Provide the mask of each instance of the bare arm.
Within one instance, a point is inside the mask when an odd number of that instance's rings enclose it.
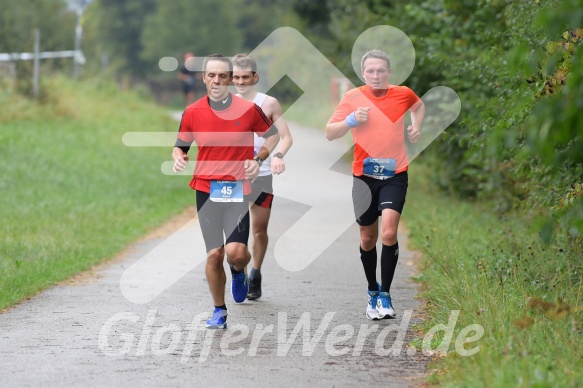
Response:
[[[331,141],[342,137],[352,128],[347,125],[345,120],[337,122],[333,123],[329,121],[326,126],[326,130],[325,134],[327,139]]]
[[[174,147],[172,152],[172,156],[174,163],[173,168],[173,172],[176,173],[183,171],[188,163],[189,158],[187,154],[180,148],[178,147]]]
[[[263,145],[257,155],[258,156],[262,159],[266,159],[271,153],[275,148],[279,141],[280,137],[276,134],[271,136],[267,137]]]
[[[262,159],[266,159],[275,148],[280,138],[277,133],[267,137],[263,145],[259,151],[256,156]],[[256,179],[259,172],[259,163],[254,159],[249,159],[244,161],[245,172],[247,179],[251,179],[252,182]]]
[[[411,112],[411,125],[407,128],[409,140],[413,143],[417,142],[421,136],[421,126],[425,116],[425,104],[421,101],[419,107],[415,110]]]
[[[268,105],[265,110],[270,112],[272,120],[278,129],[280,138],[275,155],[272,159],[271,168],[272,173],[279,174],[285,171],[285,163],[283,158],[293,144],[293,140],[287,123],[283,116],[283,110],[279,102],[274,97],[269,97],[268,101],[266,101]]]

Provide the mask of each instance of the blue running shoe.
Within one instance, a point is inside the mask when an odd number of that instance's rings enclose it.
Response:
[[[367,290],[368,294],[369,297],[367,306],[366,313],[367,318],[371,320],[376,320],[380,319],[378,314],[377,307],[377,302],[379,295],[379,290],[375,291],[371,291]],[[380,284],[377,283],[378,287],[380,291]]]
[[[232,273],[232,285],[231,289],[234,301],[238,303],[242,303],[247,298],[249,287],[247,275],[243,269],[239,272]]]
[[[211,329],[225,329],[227,326],[227,310],[225,309],[215,308],[212,317],[206,321],[206,328]]]
[[[390,294],[387,292],[379,292],[379,296],[377,300],[377,307],[378,315],[380,319],[389,318],[396,318],[396,313],[392,305]]]

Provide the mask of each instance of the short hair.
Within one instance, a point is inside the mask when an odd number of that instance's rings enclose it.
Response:
[[[374,49],[369,51],[364,54],[361,60],[361,72],[364,72],[364,64],[366,60],[367,59],[371,58],[375,58],[384,60],[387,64],[388,71],[389,70],[391,69],[390,62],[388,55],[382,51],[377,49]]]
[[[213,54],[206,56],[203,62],[203,66],[202,68],[203,72],[206,72],[207,65],[209,61],[216,60],[223,62],[228,64],[229,68],[229,72],[231,77],[233,76],[233,64],[230,58],[227,57],[221,54]]]
[[[242,69],[248,69],[254,73],[258,72],[257,71],[257,65],[255,60],[247,53],[243,53],[235,55],[232,59],[233,65],[233,66],[238,67]]]

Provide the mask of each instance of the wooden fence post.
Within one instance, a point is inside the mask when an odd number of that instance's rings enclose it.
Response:
[[[34,30],[34,48],[33,71],[33,95],[35,99],[38,99],[40,94],[40,31],[37,27]]]

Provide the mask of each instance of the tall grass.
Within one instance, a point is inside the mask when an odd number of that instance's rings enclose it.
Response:
[[[170,177],[160,173],[160,164],[170,158],[171,146],[144,148],[128,148],[121,143],[122,135],[129,131],[177,131],[177,125],[163,109],[135,93],[121,92],[112,83],[97,81],[73,82],[64,78],[54,78],[43,84],[44,97],[41,102],[33,102],[9,92],[0,94],[0,102],[4,108],[0,112],[0,236],[0,309],[113,256],[126,245],[180,211],[194,200],[186,177]]]
[[[435,359],[430,382],[447,386],[503,387],[512,386],[579,386],[583,380],[583,270],[581,255],[567,240],[567,233],[559,234],[550,245],[543,245],[533,224],[536,217],[524,214],[497,215],[488,204],[468,203],[441,194],[433,185],[429,167],[417,165],[411,167],[411,180],[404,217],[414,244],[422,253],[422,272],[418,279],[425,285],[423,297],[427,302],[427,311],[430,318],[420,328],[425,331],[436,323],[447,322],[451,310],[461,310],[456,327],[458,331],[470,324],[478,324],[484,327],[484,335],[479,341],[469,344],[467,349],[479,346],[479,350],[475,355],[462,357],[451,347],[447,357]]]

